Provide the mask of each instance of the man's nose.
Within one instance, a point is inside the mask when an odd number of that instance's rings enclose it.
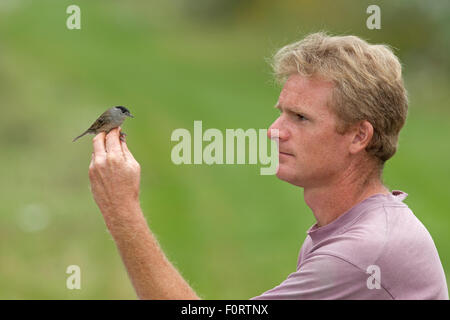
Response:
[[[287,129],[283,125],[282,116],[278,117],[269,128],[267,134],[269,139],[275,139],[277,136],[279,140],[287,140],[289,137],[289,133]]]

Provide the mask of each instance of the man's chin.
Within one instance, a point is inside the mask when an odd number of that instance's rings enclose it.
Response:
[[[277,178],[278,178],[281,180],[296,186],[302,187],[302,185],[297,176],[291,172],[290,172],[281,167],[283,166],[279,166],[277,171],[276,174]]]

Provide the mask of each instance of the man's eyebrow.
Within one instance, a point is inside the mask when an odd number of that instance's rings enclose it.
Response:
[[[297,107],[296,108],[295,106],[289,109],[293,112],[295,112],[300,113],[308,117],[311,117],[311,113],[310,115],[309,112],[306,112],[302,110]],[[278,101],[274,106],[274,108],[282,110],[280,109],[282,108],[280,103]]]
[[[274,105],[274,108],[279,109],[281,110],[282,108],[281,104],[278,102]],[[291,109],[289,110],[301,112],[301,110],[298,110],[295,106],[288,109]]]

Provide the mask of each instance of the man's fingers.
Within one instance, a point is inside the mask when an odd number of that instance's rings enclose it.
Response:
[[[122,156],[122,148],[121,148],[119,136],[120,132],[120,126],[119,128],[115,128],[109,132],[106,136],[106,152],[109,154],[117,154],[115,155],[121,154]]]
[[[91,160],[89,166],[89,177],[91,180],[91,182],[94,177],[95,175],[94,169],[95,165],[95,155],[93,151],[92,153]]]
[[[101,132],[94,137],[93,141],[94,157],[100,157],[98,158],[104,157],[106,156],[105,141],[105,132]]]
[[[134,158],[132,154],[129,150],[125,141],[121,141],[122,148],[124,155],[126,159],[134,160]]]

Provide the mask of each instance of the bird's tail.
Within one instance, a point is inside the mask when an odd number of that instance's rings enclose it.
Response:
[[[78,136],[79,137],[74,138],[72,142],[74,142],[83,136],[89,133],[89,130],[86,130],[85,132]]]

